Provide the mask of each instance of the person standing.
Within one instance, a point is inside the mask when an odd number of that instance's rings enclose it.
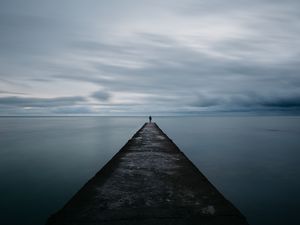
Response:
[[[151,115],[150,117],[149,115],[149,123],[151,123],[152,119]]]

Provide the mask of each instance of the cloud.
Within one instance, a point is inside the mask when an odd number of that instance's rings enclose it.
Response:
[[[85,98],[79,96],[69,97],[46,98],[34,98],[11,96],[13,97],[0,97],[0,105],[12,106],[21,107],[42,107],[40,108],[48,107],[69,106],[75,105],[77,104],[85,101]]]
[[[10,91],[0,90],[0,94],[4,94],[15,95],[15,94],[20,95],[25,95],[27,94],[22,92],[18,92]]]
[[[101,101],[105,101],[109,100],[110,96],[109,93],[105,92],[100,90],[100,91],[95,92],[90,96],[96,99]]]
[[[192,103],[191,106],[200,107],[208,107],[217,106],[223,104],[224,104],[224,99],[216,97],[204,95],[203,96],[202,94],[197,96],[197,100]]]
[[[258,0],[230,0],[226,1],[214,0],[188,0],[183,2],[159,1],[126,0],[121,3],[114,0],[109,2],[92,0],[87,4],[76,0],[70,8],[69,2],[53,0],[48,2],[11,0],[0,2],[0,46],[2,50],[0,54],[0,91],[0,105],[11,113],[23,113],[24,107],[33,107],[41,113],[97,113],[142,114],[150,111],[159,113],[200,114],[204,111],[258,111],[263,110],[273,112],[284,109],[298,112],[299,103],[300,67],[300,54],[299,1],[293,0],[282,1]],[[58,98],[55,96],[76,96]],[[15,7],[17,3],[23,11]],[[48,96],[48,98],[39,98],[39,96]],[[77,93],[87,97],[79,97]]]
[[[230,111],[230,109],[234,109],[234,111],[261,111],[286,110],[298,112],[300,111],[300,93],[289,93],[287,92],[279,94],[268,94],[260,95],[253,92],[248,93],[240,94],[232,94],[216,95],[219,97],[213,97],[213,95],[209,96],[210,95],[198,95],[197,100],[190,105],[190,106],[207,108],[208,107],[214,107],[216,111],[221,111],[225,109]]]
[[[279,97],[275,99],[267,100],[261,103],[261,105],[268,107],[288,108],[296,108],[300,109],[300,96],[280,97],[282,96]]]
[[[153,37],[150,35],[144,35],[136,34],[137,38],[141,38],[138,46],[120,42],[119,47],[121,53],[123,44],[125,49],[129,46],[133,49],[137,48],[137,52],[147,52],[151,50],[152,54],[145,59],[139,56],[140,61],[147,60],[147,65],[139,68],[135,68],[118,65],[111,65],[92,61],[88,62],[90,66],[96,70],[95,75],[85,76],[79,74],[57,77],[59,79],[75,80],[82,82],[87,82],[105,87],[110,92],[115,93],[130,92],[137,96],[144,96],[137,100],[129,96],[128,98],[146,105],[152,105],[152,108],[158,108],[161,103],[171,111],[175,107],[179,113],[186,106],[186,114],[190,110],[189,106],[199,108],[200,114],[203,108],[214,110],[228,110],[241,111],[246,109],[255,111],[259,108],[264,108],[264,110],[276,110],[276,108],[267,106],[270,97],[275,102],[287,94],[281,92],[283,90],[290,89],[288,95],[294,96],[297,88],[298,79],[295,75],[299,72],[298,64],[292,60],[278,64],[273,64],[257,62],[256,59],[246,61],[228,58],[218,57],[211,56],[176,41],[169,41],[173,47],[163,47],[152,42]],[[136,62],[136,58],[130,59],[133,55],[129,54],[126,59]],[[103,93],[100,91],[100,99],[103,100]],[[113,50],[116,58],[118,58],[118,54]],[[101,43],[102,47],[106,43]]]

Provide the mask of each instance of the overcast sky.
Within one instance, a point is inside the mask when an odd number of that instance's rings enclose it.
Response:
[[[275,112],[300,114],[300,0],[294,0],[155,0],[25,0],[0,0],[0,115],[50,115],[55,114],[140,115],[177,115],[181,114],[198,115],[214,112]]]

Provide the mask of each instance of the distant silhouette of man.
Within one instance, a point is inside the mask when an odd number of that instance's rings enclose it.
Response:
[[[152,119],[151,115],[150,117],[149,115],[149,121],[151,124]]]

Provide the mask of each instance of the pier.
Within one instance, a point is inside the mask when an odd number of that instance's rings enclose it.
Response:
[[[187,225],[191,224],[204,225],[248,225],[247,221],[237,208],[228,201],[208,180],[198,169],[180,150],[166,134],[154,123],[146,123],[104,167],[90,180],[75,195],[63,208],[51,216],[47,221],[47,225],[144,225]]]

